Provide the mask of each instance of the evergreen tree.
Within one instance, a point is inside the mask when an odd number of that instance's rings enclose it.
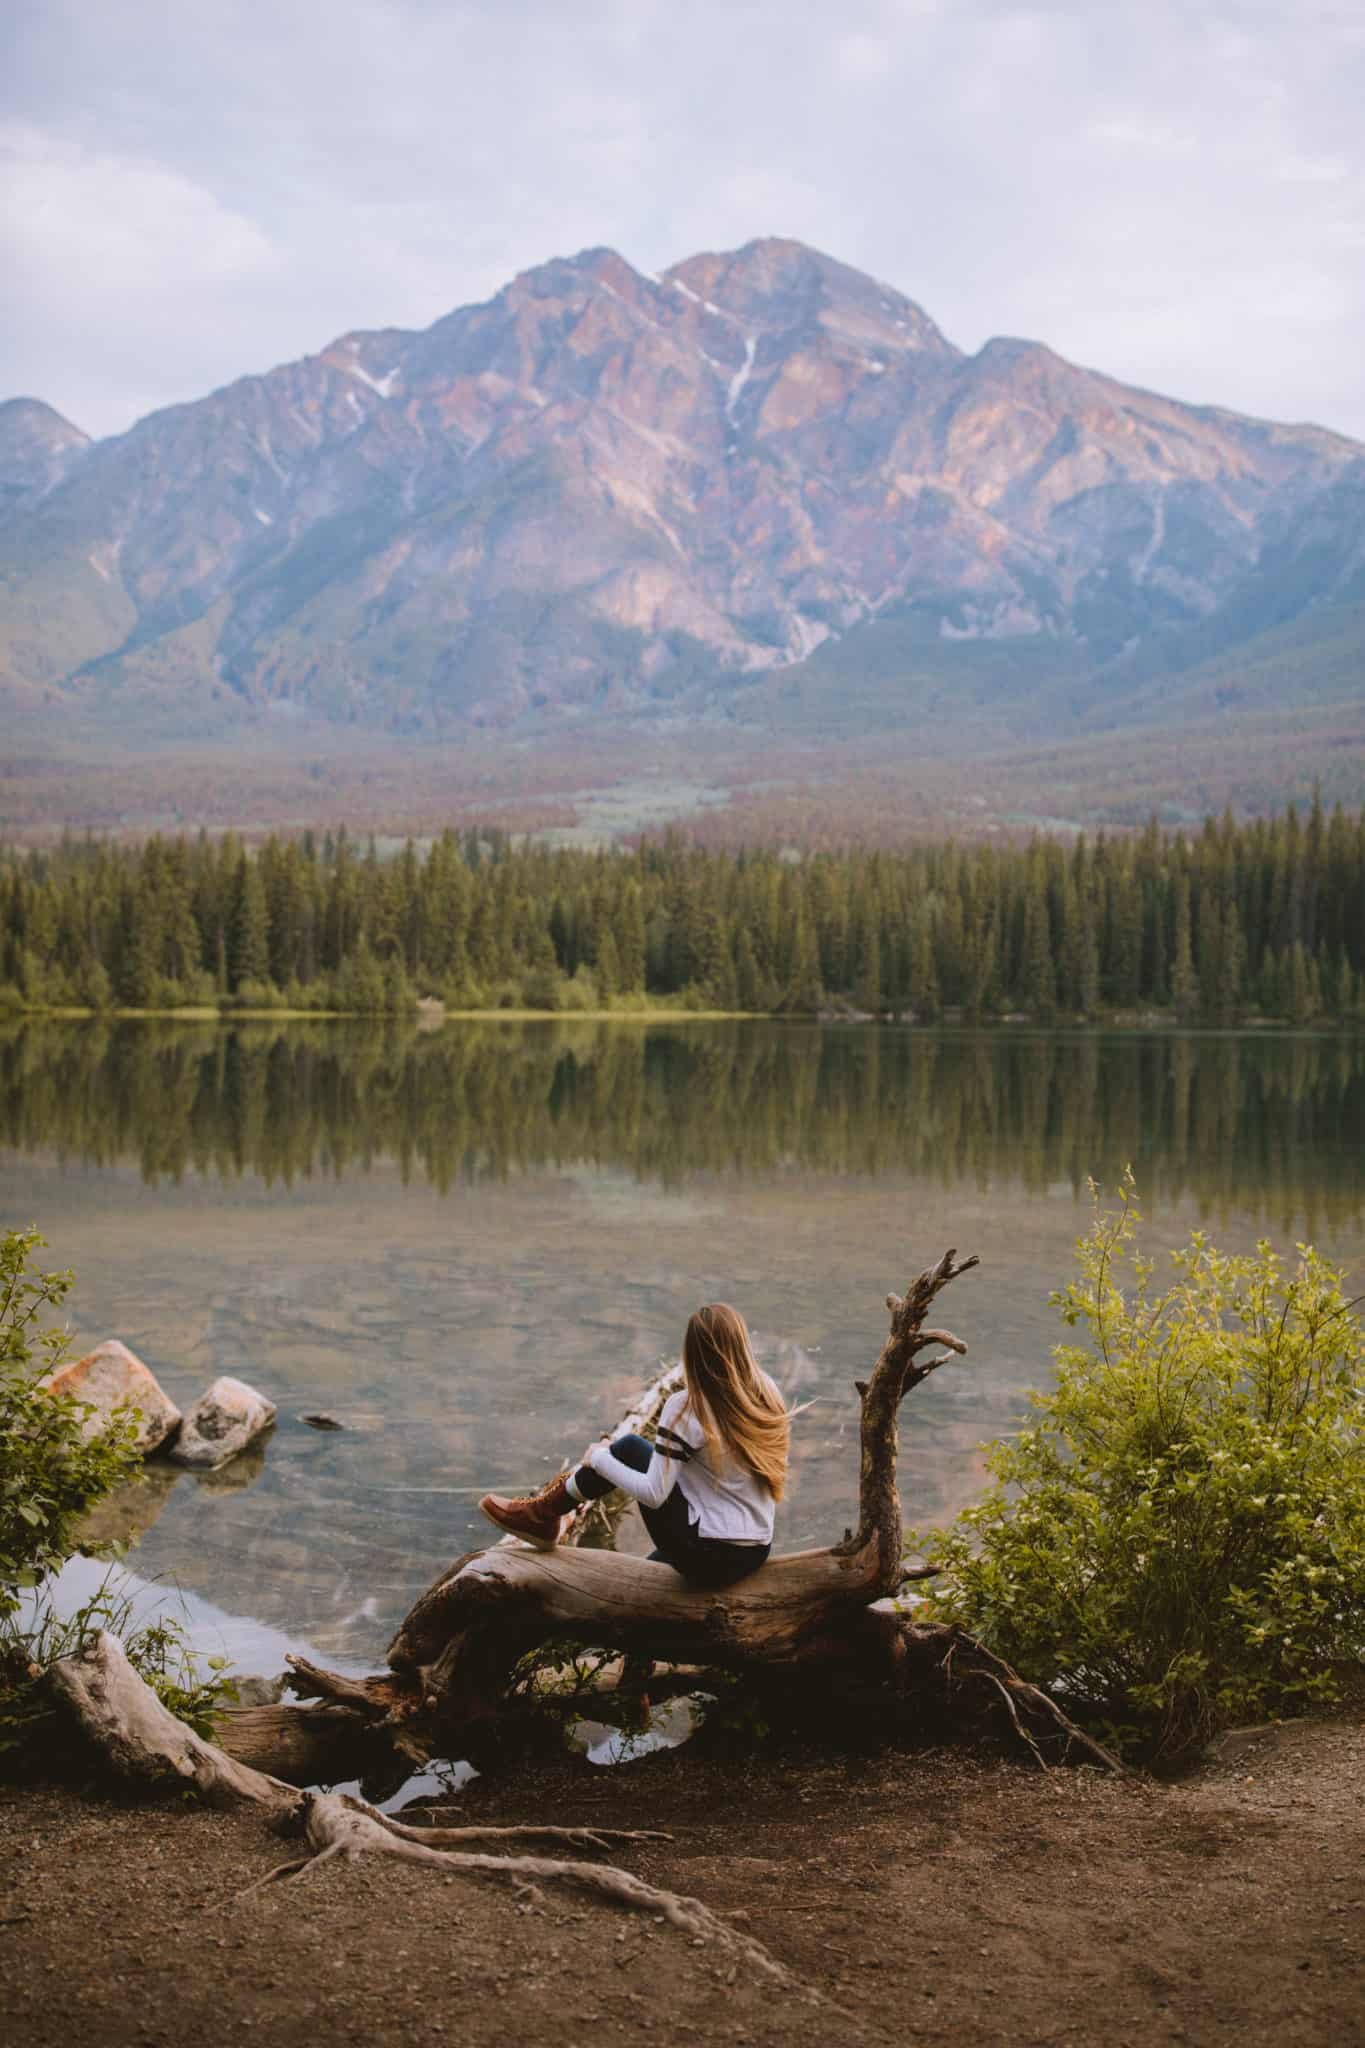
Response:
[[[1056,1006],[1056,981],[1051,949],[1046,896],[1040,887],[1035,886],[1026,897],[1020,997],[1024,1008],[1035,1017],[1050,1017]]]
[[[1249,1003],[1269,1017],[1358,1014],[1365,961],[1365,818],[1315,806],[1305,822],[1294,812],[1244,825],[1211,819],[1193,841],[1147,827],[1138,837],[1032,843],[1026,848],[917,846],[899,852],[717,855],[673,837],[629,852],[555,851],[488,830],[443,833],[422,858],[410,841],[396,859],[358,858],[347,835],[268,841],[252,853],[236,838],[148,839],[140,848],[72,840],[35,855],[0,851],[0,981],[20,1003],[111,1000],[149,1008],[214,990],[220,1000],[248,985],[315,1002],[364,953],[400,963],[409,983],[463,1005],[522,1000],[532,983],[550,1005],[586,962],[606,992],[665,994],[688,989],[712,1003],[811,1009],[830,997],[875,1013],[906,1008],[930,1018],[948,1001],[979,1017],[1004,1003],[1094,1017],[1102,1004],[1171,1003],[1181,1020],[1237,1021]]]
[[[974,1021],[987,1014],[993,1005],[996,976],[997,947],[996,924],[992,916],[981,934],[975,939],[969,951],[967,966],[967,984],[964,994],[964,1008],[968,1017]]]
[[[594,970],[598,991],[605,1003],[620,990],[622,979],[617,946],[612,930],[608,926],[602,933],[597,946],[597,957]]]
[[[229,968],[232,990],[239,991],[245,983],[260,984],[266,981],[269,970],[269,934],[266,898],[259,864],[243,852],[240,858],[236,882],[229,959]]]
[[[623,890],[617,922],[617,950],[620,967],[620,984],[623,990],[632,994],[643,994],[646,984],[646,939],[642,892],[638,882],[632,878]]]
[[[737,935],[735,958],[736,1006],[743,1011],[756,1012],[768,1007],[761,981],[755,951],[747,927],[741,926]]]
[[[1183,874],[1176,879],[1173,952],[1170,981],[1172,999],[1178,1020],[1187,1023],[1193,1021],[1198,1009],[1199,987],[1193,960],[1189,882]]]
[[[916,918],[911,956],[911,1002],[917,1019],[921,1022],[932,1022],[940,1015],[941,1001],[932,927],[927,912]]]
[[[811,926],[803,906],[797,910],[792,933],[790,978],[780,1006],[796,1014],[807,1015],[816,1013],[824,1003],[824,992],[819,973],[818,955]]]

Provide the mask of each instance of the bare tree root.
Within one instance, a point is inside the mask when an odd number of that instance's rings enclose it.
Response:
[[[386,1830],[397,1838],[436,1847],[466,1846],[476,1843],[531,1846],[555,1844],[585,1850],[606,1850],[618,1844],[670,1842],[676,1838],[669,1832],[656,1830],[626,1830],[596,1827],[569,1827],[538,1825],[488,1826],[483,1825],[411,1827],[381,1813],[376,1815]],[[363,1807],[366,1812],[375,1813],[373,1808]]]
[[[470,1843],[551,1845],[592,1851],[672,1839],[659,1831],[538,1826],[417,1829],[392,1819],[346,1794],[305,1793],[240,1764],[171,1715],[132,1667],[118,1638],[102,1631],[88,1639],[77,1654],[50,1667],[54,1692],[69,1707],[85,1734],[120,1775],[150,1787],[189,1784],[215,1805],[246,1805],[265,1810],[290,1833],[302,1831],[312,1853],[279,1866],[235,1897],[242,1899],[274,1883],[308,1876],[326,1861],[377,1852],[446,1872],[454,1870],[526,1884],[563,1883],[629,1909],[648,1913],[786,1984],[788,1975],[760,1944],[731,1926],[696,1899],[654,1886],[621,1868],[535,1854],[494,1855],[470,1850]]]
[[[955,1720],[969,1723],[974,1713],[997,1701],[1003,1705],[1009,1729],[1042,1767],[1079,1761],[1118,1775],[1127,1775],[1127,1768],[1116,1755],[1072,1721],[1054,1698],[1022,1677],[978,1639],[958,1627],[945,1624],[917,1624],[910,1618],[899,1618],[897,1628],[901,1646],[901,1689],[937,1682]]]
[[[606,1848],[614,1842],[670,1839],[648,1831],[554,1828],[421,1830],[403,1826],[345,1794],[305,1794],[300,1817],[313,1856],[281,1866],[236,1897],[243,1898],[271,1883],[305,1876],[330,1859],[356,1860],[365,1853],[382,1854],[444,1872],[459,1871],[533,1888],[542,1883],[561,1883],[635,1911],[642,1911],[787,1986],[792,1982],[788,1973],[759,1942],[727,1923],[697,1899],[655,1886],[619,1867],[537,1855],[492,1856],[433,1844],[480,1839],[519,1839]]]

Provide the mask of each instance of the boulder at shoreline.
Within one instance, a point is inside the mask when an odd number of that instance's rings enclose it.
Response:
[[[106,1340],[80,1359],[61,1367],[43,1382],[49,1391],[88,1405],[91,1411],[82,1422],[82,1435],[88,1440],[108,1430],[116,1410],[127,1405],[137,1410],[136,1448],[146,1456],[165,1442],[181,1424],[181,1412],[167,1396],[148,1367],[119,1340]]]
[[[236,1457],[275,1423],[276,1405],[247,1384],[228,1375],[218,1378],[186,1413],[171,1456],[175,1463],[194,1469],[213,1469]]]

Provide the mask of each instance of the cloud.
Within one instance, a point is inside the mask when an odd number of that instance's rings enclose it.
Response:
[[[893,61],[893,44],[887,37],[863,32],[843,35],[836,40],[833,53],[835,71],[840,79],[850,84],[860,84],[884,78],[891,68]]]
[[[47,290],[56,278],[96,291],[112,286],[131,293],[219,289],[283,270],[283,260],[263,231],[172,167],[53,139],[38,130],[14,126],[0,128],[0,188],[7,246],[19,271]]]
[[[773,231],[799,236],[902,287],[968,348],[1001,331],[1037,335],[1065,354],[1153,387],[1284,417],[1312,417],[1365,435],[1357,345],[1365,307],[1360,251],[1365,230],[1365,39],[1353,0],[1215,0],[1198,12],[1175,0],[847,0],[693,0],[687,9],[635,0],[276,0],[267,17],[249,0],[179,0],[171,35],[162,0],[12,0],[11,62],[1,89],[14,135],[0,257],[12,282],[0,390],[34,389],[98,431],[125,425],[137,410],[319,346],[348,326],[422,325],[547,257],[606,242],[646,269]]]
[[[81,146],[25,126],[0,125],[0,261],[11,283],[8,347],[42,365],[15,384],[39,396],[58,388],[79,424],[92,417],[100,427],[125,425],[136,413],[173,398],[195,397],[222,371],[217,342],[224,322],[235,328],[244,302],[267,306],[288,270],[287,258],[259,225],[223,204],[190,177],[163,163]]]

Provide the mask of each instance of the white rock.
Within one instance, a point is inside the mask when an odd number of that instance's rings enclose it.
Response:
[[[215,1381],[184,1415],[181,1432],[170,1454],[176,1463],[192,1468],[211,1469],[230,1461],[272,1426],[276,1416],[276,1405],[244,1382],[224,1375]]]
[[[77,1361],[61,1367],[43,1382],[50,1391],[89,1405],[92,1412],[83,1419],[82,1432],[87,1440],[107,1431],[116,1409],[129,1404],[138,1411],[137,1448],[146,1455],[163,1443],[180,1424],[181,1413],[160,1386],[148,1367],[119,1340],[107,1340]]]

